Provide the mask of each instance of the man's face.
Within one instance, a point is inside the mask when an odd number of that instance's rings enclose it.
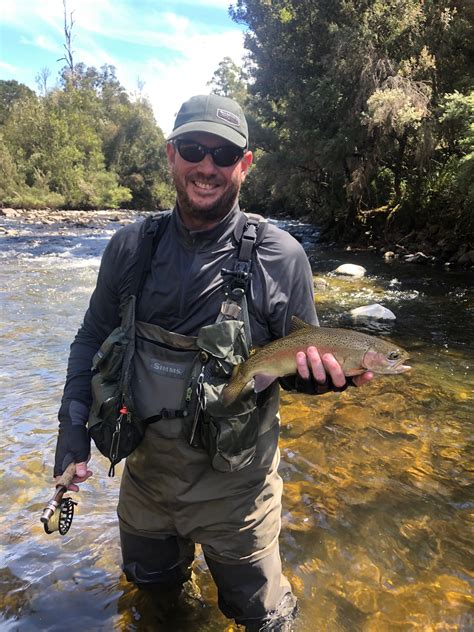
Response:
[[[174,144],[168,143],[167,147],[168,161],[176,190],[179,207],[183,221],[190,229],[196,229],[209,227],[222,219],[230,211],[238,196],[241,184],[245,179],[252,160],[252,153],[248,150],[240,161],[229,167],[220,167],[215,164],[212,156],[207,154],[202,161],[196,163],[188,162],[182,158]],[[214,148],[229,144],[228,141],[208,133],[189,133],[184,138],[188,141],[195,141],[209,148]]]

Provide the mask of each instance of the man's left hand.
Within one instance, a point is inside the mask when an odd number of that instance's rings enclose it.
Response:
[[[327,383],[328,376],[335,388],[343,388],[346,384],[346,377],[340,364],[332,354],[328,353],[320,355],[316,347],[310,345],[306,352],[298,352],[296,356],[297,366],[297,370],[300,377],[306,380],[310,379],[311,374],[317,383],[321,385]],[[373,372],[367,371],[359,375],[353,377],[352,381],[355,386],[361,386],[371,381],[373,377]]]

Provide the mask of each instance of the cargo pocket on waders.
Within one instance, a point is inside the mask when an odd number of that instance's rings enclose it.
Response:
[[[161,425],[159,421],[186,417],[192,396],[191,383],[191,375],[197,353],[196,338],[167,331],[158,325],[136,321],[136,345],[133,363],[134,368],[133,373],[132,390],[138,414],[148,423],[157,423],[157,432],[163,430],[165,438],[172,438],[166,436],[165,422]]]
[[[138,418],[135,413],[131,396],[128,394],[129,388],[131,360],[133,356],[135,331],[134,323],[135,315],[135,297],[131,296],[124,310],[122,324],[109,335],[93,358],[92,370],[96,372],[91,380],[92,402],[88,422],[89,433],[99,451],[111,461],[109,475],[113,477],[115,465],[134,451],[143,438],[146,427]]]
[[[201,329],[196,343],[201,350],[199,357],[203,390],[203,397],[200,405],[202,409],[199,432],[200,442],[209,455],[213,469],[220,472],[231,472],[240,470],[251,463],[255,455],[259,431],[259,413],[256,403],[257,396],[252,387],[246,389],[240,398],[227,407],[222,404],[222,393],[231,376],[234,366],[247,358],[248,353],[244,335],[244,322],[235,320],[230,320],[206,326]]]

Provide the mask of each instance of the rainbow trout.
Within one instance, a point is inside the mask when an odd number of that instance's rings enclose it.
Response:
[[[331,352],[340,364],[346,376],[355,376],[367,371],[383,374],[398,374],[409,371],[412,367],[402,364],[409,358],[406,351],[383,339],[349,329],[318,327],[308,324],[293,316],[291,334],[271,342],[255,352],[250,358],[235,367],[230,381],[223,392],[223,403],[227,406],[234,402],[250,381],[255,378],[255,392],[261,391],[277,378],[296,373],[296,352],[306,351],[309,346],[315,346],[321,355]]]

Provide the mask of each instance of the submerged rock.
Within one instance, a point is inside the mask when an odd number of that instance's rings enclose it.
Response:
[[[470,266],[474,265],[474,250],[471,250],[466,252],[458,259],[457,263],[460,265],[466,266]]]
[[[423,252],[416,252],[416,253],[404,255],[404,259],[406,262],[413,263],[428,263],[433,261],[435,257],[425,255]]]
[[[350,312],[351,316],[355,318],[361,317],[368,318],[373,318],[379,320],[392,320],[396,319],[395,314],[390,310],[379,304],[372,304],[352,309]]]
[[[361,277],[365,276],[366,270],[363,266],[358,265],[354,264],[342,264],[333,271],[337,274],[348,276],[357,277]]]
[[[316,277],[313,279],[313,283],[314,289],[316,289],[321,291],[326,289],[331,286],[330,285],[326,280],[320,277]]]

